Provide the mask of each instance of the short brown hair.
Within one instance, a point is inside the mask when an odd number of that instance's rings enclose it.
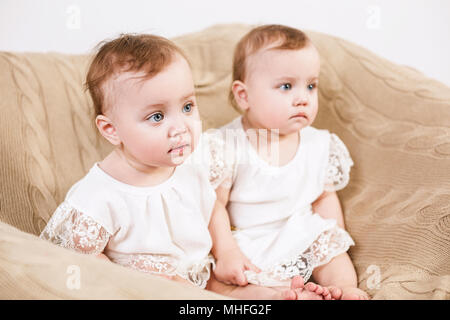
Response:
[[[146,77],[150,78],[160,72],[171,63],[175,53],[180,54],[183,58],[187,59],[182,50],[169,40],[159,36],[144,34],[137,35],[131,34],[122,34],[121,36],[111,41],[103,42],[99,44],[100,48],[94,57],[90,65],[86,78],[85,86],[92,98],[96,116],[102,114],[106,106],[105,92],[102,88],[106,81],[113,75],[119,72],[145,72]]]
[[[304,48],[310,41],[306,34],[300,30],[291,27],[280,25],[263,25],[253,29],[244,36],[236,45],[233,58],[232,75],[232,83],[236,80],[244,81],[246,76],[247,58],[261,49],[275,43],[281,43],[278,45],[270,49],[275,49],[296,50]],[[234,108],[239,111],[232,91],[230,90],[229,95],[229,99]]]

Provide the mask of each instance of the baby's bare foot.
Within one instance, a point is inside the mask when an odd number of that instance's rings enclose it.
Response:
[[[291,283],[291,289],[295,291],[297,295],[297,300],[323,300],[324,298],[324,294],[323,296],[324,291],[320,290],[318,290],[323,292],[319,293],[318,293],[313,290],[310,290],[305,287],[304,281],[303,277],[302,277],[298,275],[298,276],[293,277]]]
[[[271,298],[268,299],[277,300],[297,300],[297,294],[295,290],[294,289],[290,289],[286,287],[272,287],[267,289],[273,290],[273,293]]]
[[[297,299],[297,295],[295,291],[296,290],[287,289],[289,290],[284,290],[279,293],[280,294],[281,300],[295,300]]]
[[[342,290],[340,288],[333,286],[329,286],[328,289],[331,295],[331,300],[340,300],[342,296]]]
[[[315,292],[307,290],[306,288],[300,288],[293,291],[295,291],[297,296],[296,300],[322,300],[324,299],[323,295],[315,293]]]
[[[315,283],[311,282],[309,282],[305,285],[305,289],[318,295],[321,295],[324,300],[331,300],[332,298],[332,297],[331,293],[327,287],[324,287]]]
[[[355,287],[342,287],[342,293],[341,300],[369,300],[370,298],[368,294],[362,290],[359,289]]]
[[[286,289],[285,287],[273,287],[271,288],[277,291],[274,294],[273,299],[292,300],[336,300],[341,298],[342,292],[341,288],[333,287],[325,287],[312,282],[308,282],[305,286],[303,277],[299,276],[292,277],[290,289]]]
[[[276,291],[274,299],[291,300],[323,300],[323,294],[318,294],[312,290],[308,290],[305,288],[304,281],[303,277],[299,276],[292,277],[290,289],[286,289],[286,287],[271,287]]]

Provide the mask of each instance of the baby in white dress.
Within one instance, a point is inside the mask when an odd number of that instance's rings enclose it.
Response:
[[[85,176],[70,188],[63,203],[57,209],[39,237],[64,247],[103,258],[124,266],[203,288],[209,285],[210,290],[236,297],[276,299],[314,298],[316,294],[304,288],[302,278],[298,277],[287,286],[273,289],[255,285],[246,287],[226,286],[209,279],[214,260],[210,254],[212,243],[208,228],[211,214],[216,202],[216,194],[211,186],[208,171],[209,162],[193,161],[200,151],[210,155],[208,136],[201,134],[201,124],[196,103],[192,74],[188,62],[180,49],[167,39],[150,35],[125,35],[103,44],[94,58],[89,69],[86,83],[94,103],[96,114],[95,122],[100,134],[114,146],[114,150],[103,160],[95,164]]]
[[[233,65],[232,102],[244,114],[215,132],[222,137],[222,142],[211,145],[215,161],[215,184],[218,202],[212,217],[210,227],[213,244],[212,252],[216,259],[215,277],[220,281],[242,285],[250,283],[268,286],[278,286],[284,284],[295,276],[301,275],[306,282],[312,275],[315,282],[306,285],[321,292],[328,290],[332,299],[368,299],[367,294],[358,288],[355,269],[346,251],[354,242],[344,228],[343,215],[336,192],[347,185],[352,161],[344,143],[334,134],[311,127],[318,110],[318,82],[320,63],[318,52],[304,33],[299,30],[279,25],[266,25],[254,29],[241,39],[235,50]]]
[[[148,35],[125,35],[103,45],[93,60],[87,75],[86,84],[93,100],[96,114],[95,124],[100,132],[115,148],[105,159],[95,164],[84,177],[70,188],[63,203],[58,207],[41,234],[42,238],[83,253],[99,255],[116,263],[142,271],[160,275],[204,288],[210,276],[212,259],[209,254],[211,245],[208,225],[216,197],[208,186],[208,176],[200,166],[184,162],[201,141],[201,130],[190,68],[181,51],[172,43],[164,38]]]

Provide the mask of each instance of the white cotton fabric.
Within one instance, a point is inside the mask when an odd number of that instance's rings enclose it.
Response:
[[[307,280],[316,266],[326,263],[336,256],[346,251],[354,242],[346,231],[338,227],[335,219],[324,219],[312,211],[312,203],[325,191],[325,185],[329,185],[328,190],[339,190],[348,183],[350,168],[353,164],[347,149],[340,139],[326,130],[319,130],[309,126],[300,131],[300,143],[294,158],[285,165],[278,167],[272,166],[259,157],[256,151],[246,137],[242,125],[240,116],[220,129],[221,141],[210,149],[223,150],[217,153],[215,163],[212,167],[215,172],[223,173],[220,177],[216,174],[214,186],[220,185],[231,188],[227,209],[229,213],[231,225],[235,228],[233,235],[244,254],[263,271],[258,274],[246,270],[247,280],[251,283],[269,286],[286,284],[287,280],[298,274]]]
[[[188,161],[176,167],[171,177],[160,185],[149,187],[138,187],[120,182],[106,173],[95,163],[86,176],[72,186],[68,192],[64,201],[57,209],[42,233],[41,238],[52,241],[53,243],[85,253],[97,254],[102,252],[114,262],[146,272],[169,275],[178,275],[203,288],[209,278],[213,259],[209,254],[212,242],[208,229],[208,225],[216,197],[215,193],[209,182],[208,171],[201,162]],[[189,156],[194,157],[197,151]]]

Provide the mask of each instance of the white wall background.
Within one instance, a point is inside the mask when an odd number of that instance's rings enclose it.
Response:
[[[276,23],[289,25],[294,27],[324,32],[355,42],[394,62],[414,67],[429,76],[439,80],[450,86],[450,0],[258,0],[129,0],[125,1],[99,0],[0,0],[0,50],[9,51],[54,51],[70,53],[87,53],[99,42],[104,39],[114,37],[123,32],[146,32],[171,37],[199,30],[218,23]]]

